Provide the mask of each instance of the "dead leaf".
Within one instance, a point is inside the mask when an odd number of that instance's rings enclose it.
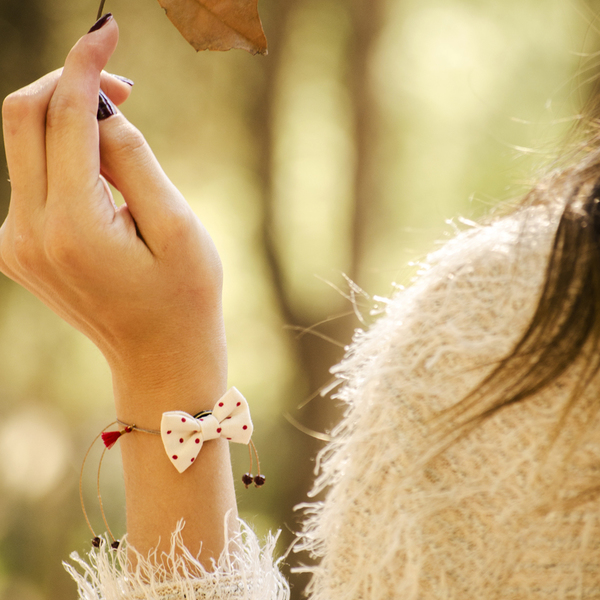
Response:
[[[244,49],[253,54],[267,54],[267,42],[258,13],[257,0],[158,0],[160,5],[165,9],[167,15],[183,36],[197,51],[204,50],[228,50],[234,48]]]

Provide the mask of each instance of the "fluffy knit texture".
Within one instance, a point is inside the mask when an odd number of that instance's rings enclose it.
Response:
[[[436,443],[435,426],[445,411],[467,396],[514,347],[528,326],[538,303],[561,207],[536,206],[523,209],[492,224],[464,232],[431,256],[414,285],[398,293],[388,304],[384,316],[367,331],[358,331],[344,361],[332,370],[342,386],[336,396],[348,406],[344,417],[318,461],[318,473],[313,494],[328,489],[325,501],[303,505],[306,517],[296,550],[310,552],[318,561],[308,590],[311,600],[441,600],[508,599],[515,600],[600,598],[600,508],[597,501],[572,504],[568,501],[597,483],[600,472],[600,423],[581,424],[586,415],[575,410],[553,438],[578,375],[577,365],[538,395],[504,409],[447,447]],[[598,384],[587,392],[598,395]]]
[[[414,284],[388,301],[383,315],[368,331],[358,331],[344,361],[332,370],[340,385],[335,397],[346,404],[346,414],[319,458],[314,494],[326,490],[325,501],[304,505],[306,519],[296,547],[318,559],[308,591],[311,600],[548,600],[600,599],[600,508],[597,501],[571,501],[598,483],[600,472],[600,422],[583,422],[590,414],[575,408],[563,423],[564,408],[580,372],[577,363],[547,388],[532,397],[501,410],[447,447],[437,443],[432,424],[470,393],[514,347],[529,325],[539,299],[551,248],[562,207],[533,206],[459,235],[430,257]],[[125,575],[123,550],[114,557],[105,550],[93,551],[86,563],[75,556],[84,573],[76,576],[82,600],[120,600],[194,598],[279,600],[287,597],[287,588],[272,561],[272,539],[263,550],[248,531],[236,559],[222,558],[209,574],[190,555],[180,560],[171,580],[144,561],[136,573]],[[585,393],[598,395],[598,384],[593,384]]]
[[[72,564],[64,565],[77,583],[79,600],[201,600],[289,600],[289,586],[279,571],[277,562],[273,557],[276,538],[270,536],[262,547],[253,532],[244,522],[240,521],[241,532],[230,540],[227,546],[230,551],[223,553],[209,572],[184,546],[181,535],[183,523],[179,524],[172,537],[169,555],[143,557],[136,553],[137,565],[135,569],[130,568],[127,558],[126,535],[117,552],[111,549],[107,539],[98,549],[92,549],[84,560],[75,553],[71,555]]]

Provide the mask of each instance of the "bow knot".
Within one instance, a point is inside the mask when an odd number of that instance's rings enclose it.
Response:
[[[248,444],[252,435],[253,427],[247,401],[236,388],[232,387],[219,399],[211,412],[204,412],[194,416],[182,411],[172,411],[163,413],[161,424],[161,437],[169,459],[180,473],[186,470],[195,460],[204,442],[221,437],[237,443]]]

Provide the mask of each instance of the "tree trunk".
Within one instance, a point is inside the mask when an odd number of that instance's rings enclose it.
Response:
[[[353,28],[348,51],[348,85],[352,101],[353,123],[356,152],[351,227],[351,267],[349,275],[352,279],[360,277],[361,260],[365,245],[370,212],[377,201],[373,172],[375,165],[376,127],[375,104],[369,85],[368,75],[370,51],[379,29],[382,0],[354,0],[349,4],[342,2],[341,7],[349,12]],[[292,14],[301,6],[301,0],[288,0],[271,4],[269,13],[271,20],[267,27],[269,35],[269,55],[266,60],[263,86],[255,105],[253,138],[258,150],[258,169],[262,192],[263,251],[281,319],[284,325],[292,326],[294,332],[307,330],[315,325],[314,317],[290,300],[290,292],[286,289],[283,262],[277,248],[274,218],[274,172],[275,123],[274,106],[277,82],[283,65],[282,50]],[[304,381],[303,388],[316,392],[332,380],[329,368],[343,358],[343,344],[348,344],[358,323],[354,315],[329,320],[327,314],[323,314],[315,335],[309,334],[289,336],[298,367],[298,378]],[[313,478],[313,462],[309,459],[323,446],[323,442],[304,434],[299,444],[294,444],[295,463],[289,466],[290,472],[294,473],[294,483],[286,488],[286,496],[279,500],[280,513],[274,518],[293,529],[298,528],[298,517],[291,510],[293,506],[305,500]],[[327,430],[339,417],[339,411],[329,402],[316,400],[307,404],[303,410],[301,420],[305,427],[318,431]],[[292,596],[299,598],[308,578],[293,576]],[[305,400],[296,393],[289,406],[298,406]],[[284,530],[284,547],[293,539],[292,534]],[[290,555],[287,562],[293,566],[294,555]],[[338,340],[341,344],[331,343],[328,339]],[[308,558],[303,556],[302,561],[306,563]]]

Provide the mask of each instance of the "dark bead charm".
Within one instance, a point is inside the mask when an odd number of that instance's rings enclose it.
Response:
[[[100,547],[101,543],[101,538],[97,536],[93,538],[91,542],[92,546],[96,548]]]
[[[111,543],[111,548],[115,550],[117,550],[118,549],[120,544],[119,540],[116,540]]]
[[[258,474],[258,475],[254,477],[254,484],[256,487],[260,487],[264,485],[266,480],[265,476],[261,474]]]
[[[247,489],[253,482],[254,480],[253,475],[249,473],[245,473],[242,477],[242,481]]]

